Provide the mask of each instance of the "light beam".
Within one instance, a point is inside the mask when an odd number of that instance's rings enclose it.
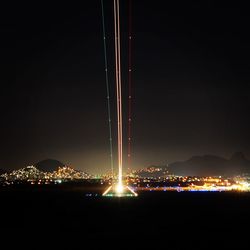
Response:
[[[119,0],[114,0],[114,24],[115,56],[115,77],[116,85],[117,119],[117,135],[118,157],[118,178],[116,186],[110,186],[103,194],[103,196],[112,196],[119,197],[134,196],[138,196],[130,187],[123,185],[123,173],[122,169],[123,165],[123,132],[122,127],[123,129],[122,114],[122,91],[121,62],[120,29],[120,11]]]

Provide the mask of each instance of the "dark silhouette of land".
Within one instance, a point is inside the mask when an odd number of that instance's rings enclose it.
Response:
[[[35,164],[35,168],[36,166],[38,170],[45,172],[52,172],[58,170],[59,167],[61,167],[65,166],[65,164],[57,160],[53,159],[46,159],[44,160],[43,160]]]
[[[168,164],[168,166],[163,166],[151,165],[146,169],[142,169],[136,172],[137,175],[141,177],[152,177],[156,178],[165,176],[171,174],[183,176],[214,176],[233,177],[237,175],[246,174],[250,174],[250,160],[247,159],[242,152],[236,152],[228,159],[218,156],[214,155],[210,155],[194,156],[189,159],[185,161],[179,161]],[[149,171],[153,169],[154,171]]]
[[[225,159],[225,158],[213,155],[195,156],[192,157],[186,161],[176,162],[169,164],[169,171],[177,175],[190,176],[219,176],[217,175],[226,176],[232,176],[244,173],[250,173],[250,161],[246,158],[242,152],[235,152],[230,159]]]
[[[185,161],[179,161],[168,164],[168,166],[158,166],[153,165],[148,168],[161,168],[160,171],[151,172],[145,171],[139,171],[137,174],[141,177],[159,177],[163,176],[167,174],[172,174],[184,176],[217,176],[232,177],[238,175],[247,173],[250,174],[250,160],[248,160],[242,152],[236,152],[228,159],[219,156],[213,155],[194,156],[189,159]],[[52,159],[47,159],[39,162],[34,165],[39,170],[45,172],[50,172],[57,171],[59,167],[65,166],[65,164],[58,160]],[[8,171],[0,168],[0,175]]]

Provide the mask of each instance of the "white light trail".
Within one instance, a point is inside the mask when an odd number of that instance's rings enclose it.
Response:
[[[118,121],[117,125],[118,139],[118,185],[122,186],[122,163],[123,159],[122,154],[122,124],[122,92],[121,71],[121,65],[120,44],[120,23],[119,4],[119,0],[114,0],[114,14],[115,34],[115,65],[116,71],[115,69],[116,75],[116,87],[117,107],[117,117]]]
[[[121,68],[121,52],[120,29],[120,23],[119,0],[114,0],[114,30],[115,52],[115,72],[116,90],[117,112],[117,132],[118,154],[118,177],[117,184],[109,187],[103,194],[103,196],[113,197],[134,197],[138,195],[129,187],[123,184],[123,174],[122,170],[123,164],[123,134],[122,127],[123,129],[122,112],[122,91]]]

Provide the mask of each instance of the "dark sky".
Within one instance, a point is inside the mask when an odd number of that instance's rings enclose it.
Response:
[[[212,154],[229,157],[236,151],[242,151],[250,159],[250,85],[250,57],[249,10],[243,1],[161,1],[133,0],[133,130],[132,159],[134,168],[146,167],[152,164],[162,165],[178,160],[185,160],[193,155]],[[39,3],[16,6],[2,6],[1,21],[1,93],[0,168],[7,169],[23,167],[47,158],[54,158],[72,166],[93,173],[106,171],[109,167],[109,154],[104,61],[100,0],[89,0],[78,6],[70,3],[51,6]],[[123,85],[124,91],[124,115],[126,115],[127,63],[127,12],[127,1],[121,0]],[[104,0],[105,6],[111,88],[111,95],[114,100],[115,94],[113,78],[113,31],[112,0]],[[113,121],[115,121],[115,104],[112,100]]]

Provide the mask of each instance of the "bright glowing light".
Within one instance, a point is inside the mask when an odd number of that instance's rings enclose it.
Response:
[[[111,186],[103,193],[103,197],[104,196],[111,190],[112,186]]]
[[[128,186],[123,185],[123,183],[117,183],[117,185],[111,186],[109,186],[107,190],[103,193],[103,196],[110,197],[134,197],[138,196],[138,194],[134,192],[134,190]]]
[[[123,173],[122,169],[123,165],[123,127],[122,104],[122,87],[121,66],[121,62],[120,29],[120,11],[119,0],[114,0],[114,28],[115,58],[115,75],[116,91],[117,125],[117,141],[118,151],[117,149],[118,155],[118,172],[117,185],[111,186],[103,193],[103,196],[119,197],[134,196],[138,196],[133,190],[128,187],[123,185]],[[132,70],[129,68],[130,72]],[[129,114],[130,121],[131,119]],[[130,132],[129,137],[130,139]],[[129,154],[130,156],[130,149]]]
[[[124,189],[123,185],[121,184],[123,183],[118,183],[118,185],[116,187],[116,192],[119,194],[123,193]]]
[[[135,195],[133,196],[138,196],[138,194],[134,192],[134,190],[128,186],[127,185],[128,190],[129,190]]]

